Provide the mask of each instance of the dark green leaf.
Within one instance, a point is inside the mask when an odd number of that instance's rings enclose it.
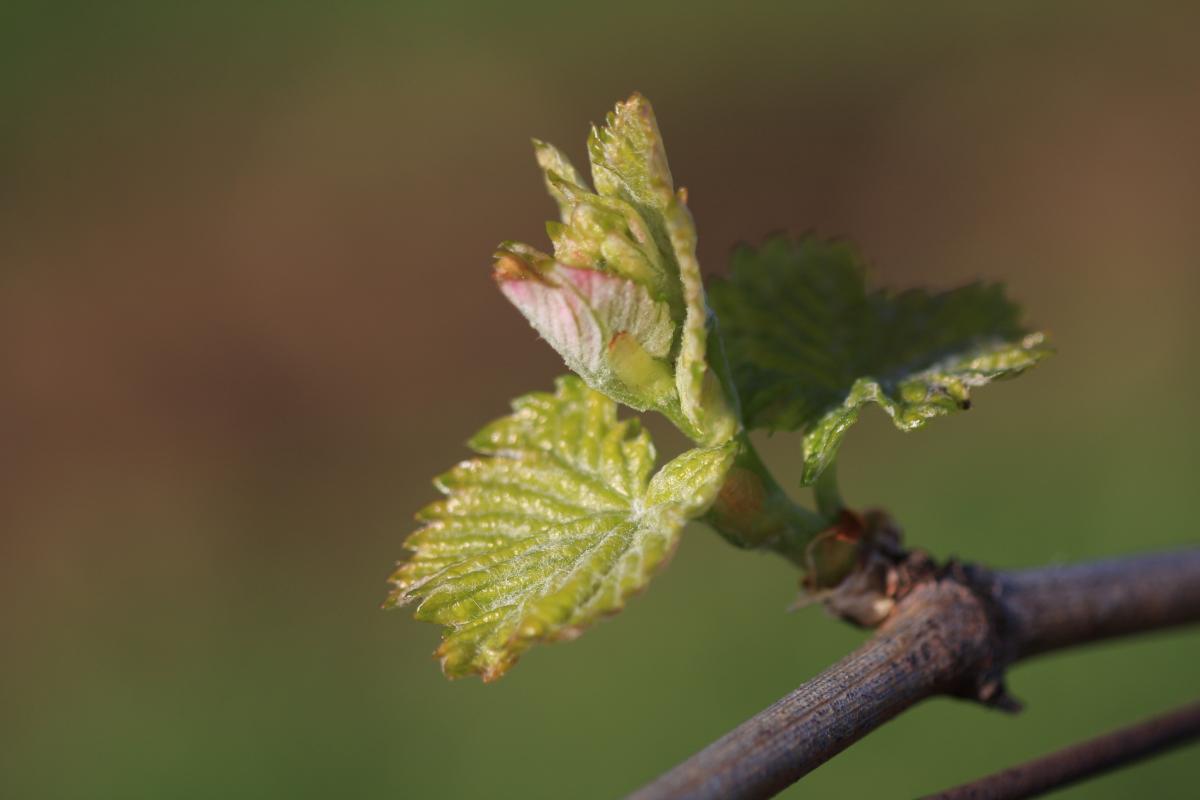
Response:
[[[1000,285],[974,284],[938,294],[916,289],[898,293],[867,289],[864,264],[845,243],[779,237],[757,249],[741,248],[734,255],[731,277],[710,287],[710,302],[717,313],[747,427],[804,431],[805,483],[811,483],[833,459],[842,436],[866,402],[878,402],[901,430],[913,430],[935,417],[970,407],[969,390],[994,380],[1017,375],[1050,353],[1041,334],[1028,332],[1020,322],[1020,309],[1007,299]]]

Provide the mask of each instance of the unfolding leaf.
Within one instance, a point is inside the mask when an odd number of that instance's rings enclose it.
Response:
[[[681,189],[679,201],[668,206],[666,217],[667,230],[676,256],[686,311],[681,332],[679,352],[676,361],[676,386],[683,415],[701,430],[723,430],[723,435],[733,435],[732,418],[714,374],[709,371],[707,359],[707,334],[708,310],[698,261],[695,254],[697,241],[695,229],[690,212],[684,203]]]
[[[708,427],[701,398],[708,370],[706,359],[706,328],[707,308],[696,251],[697,239],[694,222],[686,204],[686,189],[675,190],[657,121],[649,101],[635,93],[628,101],[621,103],[608,115],[606,127],[594,127],[587,143],[594,181],[600,195],[619,198],[631,204],[645,219],[667,262],[673,265],[682,300],[682,316],[676,311],[676,321],[682,324],[676,367],[676,385],[683,414],[693,424],[701,428]],[[720,415],[728,417],[722,405]]]
[[[676,458],[651,477],[655,456],[651,441],[636,420],[617,421],[615,403],[572,376],[559,379],[556,393],[532,393],[513,402],[514,413],[490,424],[471,440],[471,446],[484,457],[463,462],[435,482],[446,496],[417,515],[425,525],[405,542],[412,554],[393,575],[389,606],[418,602],[416,617],[448,626],[438,654],[447,677],[478,673],[487,681],[500,677],[533,642],[569,639],[603,615],[618,612],[673,552],[686,520],[702,514],[712,502],[733,457],[735,444],[695,449]]]
[[[594,388],[639,410],[658,409],[670,416],[678,416],[668,359],[674,332],[667,303],[655,300],[644,286],[608,272],[569,267],[526,246],[510,244],[499,250],[495,276],[503,293],[559,353],[569,367]]]
[[[935,295],[918,289],[895,294],[866,288],[864,266],[845,243],[775,238],[759,249],[743,248],[735,252],[731,277],[710,287],[747,427],[804,431],[804,481],[810,484],[834,458],[842,436],[866,402],[878,402],[902,431],[919,428],[932,418],[970,407],[970,389],[1023,372],[1050,353],[1041,333],[1029,333],[1020,323],[1020,312],[997,285],[974,284]]]
[[[564,223],[548,222],[546,228],[553,243],[555,259],[569,266],[612,272],[644,285],[656,299],[663,300],[673,309],[681,308],[682,298],[678,274],[671,261],[658,248],[646,222],[632,206],[620,198],[595,195],[578,186],[548,174],[547,183],[564,201]]]
[[[600,195],[621,197],[632,203],[647,217],[656,222],[665,217],[666,209],[675,199],[673,181],[663,142],[652,106],[645,97],[636,93],[626,101],[619,103],[607,116],[605,126],[593,126],[587,143],[593,178]]]
[[[568,159],[557,147],[533,138],[536,159],[544,174],[547,189],[559,204],[563,223],[568,221],[571,203],[555,184],[562,183],[581,189],[587,189],[584,180]]]
[[[549,191],[560,207],[560,220],[546,224],[554,248],[553,259],[525,245],[506,243],[497,254],[496,275],[506,295],[590,386],[632,407],[662,411],[695,441],[709,445],[729,439],[737,425],[706,359],[707,309],[696,253],[696,233],[683,190],[675,189],[653,110],[646,99],[636,94],[609,114],[606,125],[592,129],[588,144],[595,193],[560,150],[535,139],[535,152]],[[581,284],[582,278],[566,279],[572,269],[604,275],[592,285],[607,286],[628,300],[615,307],[587,303],[587,319],[575,325],[578,303],[569,297],[568,283]],[[666,353],[648,345],[639,331],[625,327],[629,316],[609,317],[609,310],[635,307],[653,316],[652,325],[659,331],[659,309],[665,309],[669,340]],[[577,340],[583,340],[586,351],[600,356],[583,370]],[[594,330],[602,330],[608,350],[598,349],[590,337]],[[545,278],[539,285],[526,280],[539,275]],[[573,324],[581,330],[576,335],[565,329]],[[638,319],[650,326],[649,316]]]

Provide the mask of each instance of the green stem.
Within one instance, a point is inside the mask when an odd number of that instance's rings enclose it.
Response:
[[[807,547],[816,535],[830,527],[832,517],[823,513],[816,513],[796,503],[783,489],[757,453],[747,431],[743,427],[735,436],[739,451],[714,504],[704,519],[728,541],[740,548],[774,550],[804,570],[808,568]],[[725,352],[717,318],[711,313],[708,320],[709,361],[727,402],[719,403],[723,413],[730,415],[740,429],[741,406]]]
[[[814,496],[818,510],[823,517],[831,520],[836,518],[846,506],[841,496],[836,475],[837,462],[835,457],[819,475],[814,486]]]
[[[743,431],[736,436],[739,452],[714,505],[704,519],[735,546],[750,549],[767,549],[777,552],[803,567],[805,548],[815,535],[830,526],[827,518],[799,505],[788,496],[760,458],[747,433]]]

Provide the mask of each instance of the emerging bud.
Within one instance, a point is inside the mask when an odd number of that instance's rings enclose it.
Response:
[[[728,440],[739,427],[722,388],[706,362],[707,308],[695,253],[695,228],[686,206],[686,191],[675,190],[651,105],[638,94],[609,113],[606,127],[593,128],[588,144],[595,193],[561,151],[535,139],[535,152],[549,191],[558,204],[561,220],[546,224],[554,249],[554,257],[517,243],[504,243],[496,254],[495,276],[504,294],[589,385],[634,409],[661,411],[692,439],[707,444]]]

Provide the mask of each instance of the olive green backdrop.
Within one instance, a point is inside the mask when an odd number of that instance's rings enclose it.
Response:
[[[7,0],[0,9],[0,738],[0,795],[17,798],[611,798],[638,786],[842,656],[864,636],[812,609],[788,614],[797,578],[780,560],[733,551],[704,529],[688,531],[675,561],[626,612],[570,644],[537,648],[497,685],[443,681],[430,657],[439,631],[378,607],[414,511],[434,496],[428,479],[467,454],[461,442],[523,391],[547,388],[562,366],[492,286],[489,253],[502,238],[542,242],[541,221],[553,215],[527,143],[536,134],[582,160],[586,124],[636,88],[654,100],[678,182],[689,187],[706,271],[720,275],[730,247],[777,230],[845,236],[860,244],[881,283],[949,287],[978,278],[1006,280],[1061,353],[1022,380],[980,390],[973,410],[904,436],[871,410],[843,448],[842,486],[852,503],[891,508],[916,544],[1009,568],[1197,543],[1200,257],[1200,15],[1182,4],[1024,3],[494,3],[51,3]],[[790,798],[910,798],[1194,698],[1200,673],[1200,632],[1183,630],[1046,657],[1013,670],[1012,689],[1029,707],[1017,717],[941,699],[904,715],[788,791]],[[1064,798],[1195,797],[1200,755],[1194,747],[1062,794]],[[765,456],[796,485],[796,440],[764,438]],[[656,424],[661,452],[678,450],[680,439]]]

